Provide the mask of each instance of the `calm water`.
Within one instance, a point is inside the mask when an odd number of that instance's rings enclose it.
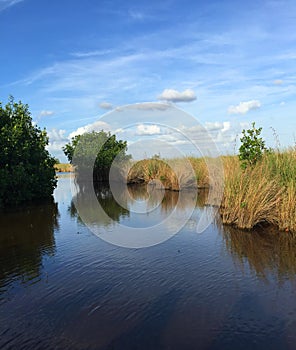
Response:
[[[296,349],[296,242],[285,234],[263,231],[244,233],[222,226],[217,219],[203,234],[196,233],[195,222],[205,209],[201,195],[198,199],[192,218],[179,233],[163,243],[149,248],[131,249],[114,246],[97,237],[79,219],[72,201],[69,177],[60,177],[55,194],[55,202],[6,213],[0,215],[0,349],[245,349]],[[118,229],[118,225],[124,223],[137,228],[141,223],[132,212],[117,205],[107,189],[102,189],[98,200],[114,221],[93,220],[92,224],[105,234]],[[173,209],[178,198],[178,193],[168,192],[160,205],[153,212],[143,216],[142,225],[146,225],[151,220],[160,220]],[[133,202],[146,197],[146,188],[131,188]],[[192,200],[182,202],[182,210],[191,209]]]

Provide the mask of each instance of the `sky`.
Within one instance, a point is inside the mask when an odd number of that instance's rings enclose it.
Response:
[[[1,42],[0,69],[0,101],[5,105],[9,95],[28,104],[34,121],[38,126],[47,130],[49,137],[49,151],[61,160],[65,161],[61,147],[75,135],[95,129],[109,130],[120,138],[127,140],[130,147],[136,149],[139,158],[157,153],[166,156],[164,148],[159,149],[159,142],[179,147],[184,154],[190,155],[194,153],[191,143],[200,138],[201,128],[208,133],[221,153],[233,153],[237,149],[242,129],[250,126],[253,121],[263,128],[263,136],[269,147],[286,147],[295,145],[296,133],[296,0],[251,0],[247,2],[238,0],[209,1],[185,0],[142,1],[48,0],[0,0],[0,36]],[[135,106],[130,108],[123,108],[127,105]]]

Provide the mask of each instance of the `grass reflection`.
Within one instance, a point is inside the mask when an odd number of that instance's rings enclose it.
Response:
[[[229,226],[223,226],[222,231],[225,244],[228,251],[232,256],[240,265],[243,269],[247,263],[251,270],[259,277],[268,280],[268,275],[277,275],[279,282],[283,282],[287,278],[295,278],[296,270],[296,239],[288,233],[279,232],[278,230],[272,227],[266,228],[258,228],[249,232],[239,230]]]

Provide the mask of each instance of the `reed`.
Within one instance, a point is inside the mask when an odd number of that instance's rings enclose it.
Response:
[[[242,170],[235,158],[226,161],[224,167],[225,175],[223,199],[220,207],[220,211],[222,218],[222,222],[226,224],[232,224],[243,229],[250,229],[260,223],[264,222],[272,224],[277,224],[277,215],[275,215],[279,204],[281,200],[282,190],[276,180],[268,178],[264,164],[259,164],[252,168]]]
[[[243,229],[250,229],[259,224],[264,223],[274,224],[282,230],[289,231],[296,234],[296,154],[295,149],[290,149],[283,152],[276,151],[266,153],[261,161],[252,167],[242,170],[236,157],[229,157],[224,159],[224,171],[225,175],[224,190],[220,211],[223,223],[233,225]]]
[[[131,167],[126,178],[128,183],[150,183],[158,179],[161,182],[165,189],[176,190],[187,188],[202,188],[207,187],[209,182],[206,162],[202,159],[188,158],[180,159],[182,158],[177,158],[173,159],[164,160],[160,159],[145,159],[134,163]]]
[[[54,165],[55,170],[58,172],[73,172],[73,166],[71,164],[67,163],[58,163]]]
[[[295,181],[292,180],[288,183],[283,194],[277,210],[278,214],[278,225],[281,230],[290,231],[296,235],[296,185]]]
[[[220,215],[224,224],[232,225],[242,229],[251,229],[260,224],[274,224],[281,230],[296,234],[296,148],[291,148],[284,151],[272,151],[266,152],[261,160],[252,166],[242,169],[237,156],[223,156],[218,159],[223,164],[224,176],[224,185],[222,198],[217,194],[217,201],[214,194],[206,200],[207,204],[220,206]],[[187,188],[208,188],[214,186],[221,174],[217,173],[217,178],[211,179],[209,175],[216,168],[210,162],[214,160],[189,157],[182,159],[147,159],[134,163],[130,168],[127,178],[127,183],[151,183],[157,184],[157,179],[165,189],[180,190]],[[212,167],[210,173],[208,167]],[[222,188],[220,185],[215,187]]]

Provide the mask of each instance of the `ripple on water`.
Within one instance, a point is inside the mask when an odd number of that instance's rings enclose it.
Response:
[[[59,205],[52,204],[0,217],[2,231],[0,239],[0,322],[0,348],[33,349],[164,349],[277,349],[292,348],[295,340],[296,314],[294,250],[292,241],[287,244],[277,238],[255,233],[248,236],[212,223],[203,234],[196,234],[194,222],[203,209],[195,209],[193,218],[183,230],[171,239],[154,247],[143,249],[126,249],[110,245],[92,234],[79,220],[73,211],[68,183],[63,178],[55,194]],[[160,210],[153,215],[162,215]]]

